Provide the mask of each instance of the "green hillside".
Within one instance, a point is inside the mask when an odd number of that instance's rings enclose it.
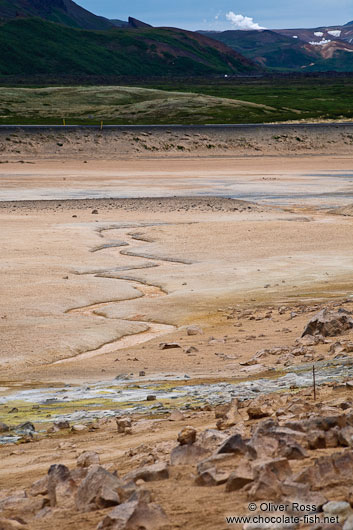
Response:
[[[104,31],[90,31],[75,29],[45,21],[38,18],[19,18],[7,22],[0,26],[0,76],[17,75],[54,75],[59,78],[64,75],[129,75],[138,76],[180,74],[204,75],[215,74],[227,74],[256,71],[257,67],[250,61],[221,44],[196,33],[170,28],[115,29]]]

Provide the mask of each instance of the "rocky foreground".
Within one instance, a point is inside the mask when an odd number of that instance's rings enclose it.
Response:
[[[353,529],[352,488],[353,466],[353,381],[346,379],[324,383],[320,388],[292,389],[265,395],[242,401],[235,399],[225,405],[197,407],[182,411],[175,410],[166,417],[155,419],[119,415],[112,419],[101,419],[86,425],[71,425],[66,421],[54,423],[45,436],[32,443],[35,427],[29,423],[23,426],[27,433],[20,448],[3,447],[2,454],[8,458],[24,458],[28,469],[28,477],[10,478],[11,486],[3,484],[0,493],[0,529],[89,528],[100,530],[168,530],[176,528],[242,528],[246,530],[261,528],[309,528],[313,530]],[[300,340],[307,344],[329,343],[336,359],[349,360],[353,346],[349,339],[353,324],[351,312],[332,304],[314,315],[307,323]],[[240,521],[232,518],[243,515],[252,519]],[[5,432],[8,425],[0,424],[0,429]],[[200,330],[190,327],[190,335]],[[111,447],[122,449],[114,453]],[[263,351],[262,356],[273,355]]]

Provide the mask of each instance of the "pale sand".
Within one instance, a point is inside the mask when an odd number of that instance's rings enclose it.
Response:
[[[264,199],[275,204],[293,204],[342,205],[353,199],[353,188],[352,184],[353,172],[352,155],[347,153],[339,156],[324,156],[233,157],[211,158],[149,159],[91,160],[84,164],[81,154],[78,160],[36,160],[29,164],[10,163],[0,166],[1,177],[0,200],[22,200],[70,199],[112,197],[145,197],[203,195],[231,196],[247,200],[259,200]]]
[[[218,363],[213,352],[205,355],[201,370],[192,357],[187,357],[181,366],[177,355],[162,355],[157,345],[163,340],[178,340],[180,331],[172,328],[197,322],[206,328],[218,324],[218,309],[231,304],[249,305],[280,303],[301,299],[347,297],[353,290],[351,274],[353,255],[351,243],[352,218],[317,211],[293,212],[257,207],[208,199],[204,202],[181,200],[170,200],[167,211],[154,212],[155,201],[129,202],[125,209],[124,202],[100,202],[99,215],[92,215],[92,204],[73,210],[71,202],[55,203],[18,203],[16,209],[9,205],[0,210],[2,255],[0,268],[2,291],[0,316],[2,332],[1,370],[4,380],[18,377],[64,381],[110,378],[113,370],[120,373],[148,368],[149,375],[186,372],[197,377],[213,374]],[[149,326],[149,322],[155,323],[145,336],[149,346],[141,345],[141,333]],[[127,348],[121,357],[118,337],[133,335],[121,345]],[[65,358],[74,358],[68,363],[52,364]],[[152,286],[150,291],[142,288],[145,283]],[[103,247],[123,243],[129,246]],[[140,363],[130,362],[137,355]]]
[[[314,312],[327,305],[327,300],[346,299],[353,292],[352,269],[353,258],[352,239],[353,217],[333,214],[315,207],[342,205],[349,214],[351,157],[348,149],[339,156],[224,158],[88,161],[26,159],[36,164],[4,164],[1,168],[0,198],[58,197],[64,190],[66,198],[98,191],[105,195],[191,195],[201,189],[211,194],[243,189],[250,195],[267,193],[275,206],[259,206],[212,198],[188,199],[97,200],[0,203],[0,257],[1,397],[16,390],[37,388],[49,381],[60,383],[110,380],[120,374],[130,374],[142,384],[150,378],[189,374],[196,382],[225,381],[261,377],[269,368],[286,369],[281,355],[266,355],[258,366],[241,366],[260,349],[293,345]],[[117,434],[114,420],[99,422],[99,430],[72,435],[68,433],[49,434],[36,443],[0,447],[2,495],[25,488],[45,474],[52,463],[62,463],[74,467],[77,456],[84,450],[99,451],[102,462],[121,475],[154,458],[167,460],[180,428],[190,424],[199,430],[216,427],[214,411],[186,411],[184,420],[169,423],[166,416],[135,422],[132,436]],[[169,517],[168,530],[187,528],[191,530],[225,528],[224,515],[247,513],[248,499],[244,491],[225,494],[224,487],[200,488],[193,483],[194,468],[171,468],[171,480],[147,484],[157,502],[163,506]],[[35,530],[51,528],[86,530],[95,527],[109,509],[85,513],[55,510],[46,518],[31,519],[29,526]],[[290,363],[313,362],[334,357],[329,344],[318,344],[310,358],[297,357]],[[351,391],[331,392],[330,386],[318,390],[318,405],[349,398]],[[1,406],[2,421],[16,424],[41,411],[27,411],[22,403],[18,414],[9,414],[6,406]],[[337,448],[310,452],[309,459],[291,462],[294,468]],[[188,336],[184,326],[198,323],[203,329],[203,335]],[[167,341],[179,342],[181,349],[160,350],[158,344]],[[316,406],[304,390],[303,399],[314,411]],[[251,308],[252,314],[245,317],[235,309]],[[328,498],[342,501],[341,492],[332,492]],[[198,351],[187,355],[186,348],[196,346]],[[287,398],[298,404],[299,393]],[[353,302],[341,306],[351,311]],[[49,426],[40,422],[37,429]],[[276,310],[285,303],[285,311]],[[81,403],[71,405],[75,411]],[[344,337],[352,340],[352,332]]]

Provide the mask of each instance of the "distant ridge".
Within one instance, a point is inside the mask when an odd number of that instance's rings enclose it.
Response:
[[[20,76],[24,78],[32,76],[53,76],[59,79],[66,76],[76,77],[89,76],[142,76],[189,75],[194,76],[252,74],[260,72],[261,68],[245,57],[220,43],[197,33],[171,28],[111,28],[106,31],[97,31],[78,29],[36,18],[24,18],[18,17],[0,25],[0,76]]]
[[[68,26],[80,28],[102,30],[114,27],[114,23],[103,17],[97,16],[83,8],[71,0],[0,0],[0,19],[7,20],[15,18],[34,17],[39,17],[49,21],[64,24]]]

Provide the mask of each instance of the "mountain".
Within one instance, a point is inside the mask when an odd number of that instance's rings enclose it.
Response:
[[[37,75],[60,77],[69,76],[75,77],[84,76],[119,76],[196,75],[234,74],[243,73],[249,74],[259,72],[259,67],[249,60],[222,44],[197,33],[173,28],[114,28],[104,31],[97,31],[77,29],[37,18],[24,18],[18,17],[0,25],[0,75],[5,76],[11,75],[25,77]]]
[[[310,46],[305,47],[302,42],[294,42],[293,38],[268,30],[261,31],[257,30],[242,31],[240,30],[230,30],[222,32],[202,32],[202,34],[219,41],[237,51],[252,60],[265,67],[285,70],[294,69],[298,69],[304,66],[309,66],[313,61],[315,54],[310,50]]]
[[[68,26],[80,28],[102,30],[114,27],[113,22],[103,17],[97,16],[81,7],[71,0],[0,0],[0,20],[8,20],[22,17],[39,17],[49,21],[64,24]]]
[[[350,23],[344,26],[331,26],[315,28],[267,30],[254,30],[246,31],[234,30],[219,32],[201,32],[202,34],[219,41],[264,67],[281,71],[342,71],[353,72],[353,24]]]

